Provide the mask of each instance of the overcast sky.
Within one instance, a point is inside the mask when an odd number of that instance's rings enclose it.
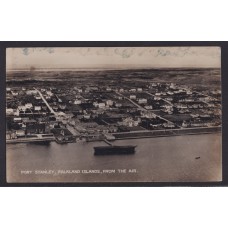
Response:
[[[7,70],[17,69],[44,68],[112,68],[128,68],[135,67],[133,68],[164,67],[220,67],[221,63],[221,52],[219,47],[112,47],[96,48],[92,47],[88,48],[84,47],[85,48],[7,48],[6,65]]]

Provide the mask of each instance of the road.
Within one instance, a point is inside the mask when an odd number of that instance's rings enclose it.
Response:
[[[194,91],[193,90],[194,93],[205,96],[211,99],[215,99],[214,98],[208,95],[206,95],[200,92]],[[203,103],[207,105],[209,105],[209,102],[204,101],[200,101]],[[218,99],[215,100],[218,101]]]
[[[48,103],[47,101],[42,94],[38,89],[34,88],[39,94],[42,99],[46,105],[49,109],[51,113],[52,113],[56,116],[58,116],[58,112],[57,114]],[[80,133],[75,129],[67,123],[66,128],[75,136],[80,136]]]
[[[59,116],[57,114],[48,103],[42,94],[38,89],[34,88],[39,94],[43,101],[46,105],[50,111],[52,113],[56,116]]]
[[[159,97],[159,98],[165,102],[173,107],[175,107],[175,105],[168,101],[163,98]],[[150,93],[145,91],[144,93],[145,93],[153,97],[154,97],[156,96]]]
[[[129,98],[118,92],[115,92],[116,94],[122,96],[122,97],[130,102],[140,109],[140,110],[152,113],[153,115],[169,123],[174,124],[174,123],[156,114],[151,111],[148,110],[144,108],[135,102],[133,101]]]
[[[67,123],[66,128],[75,136],[79,137],[81,135],[75,128],[71,126]]]
[[[139,105],[135,102],[129,98],[118,92],[115,93],[121,96],[125,99],[127,100],[137,107],[142,111],[149,111],[147,110],[141,106]]]

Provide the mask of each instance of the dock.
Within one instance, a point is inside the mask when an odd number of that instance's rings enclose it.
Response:
[[[104,139],[103,141],[110,146],[113,146],[112,142],[111,144],[107,139]]]
[[[6,140],[6,144],[24,143],[29,143],[44,142],[44,143],[53,141],[55,140],[54,136],[49,136],[44,138],[38,137],[33,137],[29,138],[31,137],[27,138],[27,137],[12,139],[8,139]]]

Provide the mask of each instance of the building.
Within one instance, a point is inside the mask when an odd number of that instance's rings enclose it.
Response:
[[[156,87],[157,85],[157,83],[153,83],[155,82],[151,83],[151,87]]]
[[[19,129],[21,130],[16,130],[16,132],[15,132],[17,137],[21,137],[25,136],[25,130],[23,130]]]
[[[65,110],[66,108],[66,104],[59,104],[59,108],[62,110]]]
[[[18,92],[15,92],[13,91],[11,92],[13,96],[18,96]]]
[[[136,119],[136,120],[131,117],[126,117],[128,118],[124,118],[122,122],[121,121],[120,125],[131,127],[136,126],[138,126],[140,122],[140,119]]]
[[[135,100],[136,100],[136,95],[130,95],[130,99]]]
[[[28,95],[36,95],[38,92],[35,90],[27,90],[26,93]]]
[[[89,114],[84,114],[83,117],[85,119],[90,119],[91,115]]]
[[[22,122],[22,118],[20,117],[14,117],[13,120],[15,123],[19,123]]]
[[[26,111],[26,106],[18,106],[18,110],[21,111]]]
[[[6,115],[13,115],[14,114],[14,110],[11,108],[6,108]]]
[[[50,91],[46,91],[46,93],[49,97],[53,96],[53,93]]]
[[[17,138],[16,132],[14,131],[6,131],[6,140],[15,139]]]
[[[141,116],[147,118],[152,119],[156,118],[156,115],[154,113],[147,111],[148,112],[142,111],[141,114]]]
[[[139,104],[147,104],[147,99],[145,98],[139,98],[138,101]]]
[[[152,110],[153,109],[152,105],[147,105],[143,107],[148,110]]]
[[[170,84],[170,89],[176,89],[176,85],[173,83]]]
[[[103,103],[98,103],[98,107],[101,108],[105,108],[106,104],[105,106],[105,103],[101,102]]]
[[[36,101],[37,100],[41,100],[41,98],[38,94],[37,96],[35,96]]]
[[[115,107],[119,108],[123,106],[122,105],[121,103],[115,103]]]
[[[74,104],[81,104],[83,102],[81,100],[77,99],[74,101]]]
[[[31,103],[27,103],[26,105],[25,103],[25,108],[28,109],[32,108],[33,106],[33,104]]]
[[[182,127],[186,128],[187,127],[190,125],[185,121],[182,122]]]
[[[171,101],[169,102],[173,101],[173,98],[172,97],[168,97],[164,99],[167,101]]]
[[[38,124],[40,123],[27,123],[26,126],[26,131],[25,129],[26,134],[44,134],[45,132],[45,124],[43,123]]]
[[[41,106],[34,106],[34,110],[37,111],[41,111]]]
[[[171,122],[167,122],[162,125],[166,128],[175,128],[175,127],[174,123]]]
[[[167,94],[170,95],[174,95],[174,93],[170,91],[168,91]]]
[[[112,141],[115,140],[115,136],[114,136],[111,134],[105,133],[104,136],[108,141]]]
[[[112,106],[114,102],[111,100],[107,100],[106,103],[107,106]]]
[[[161,98],[157,96],[156,97],[155,95],[154,100],[161,100]]]

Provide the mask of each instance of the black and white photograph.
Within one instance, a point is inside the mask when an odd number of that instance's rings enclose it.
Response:
[[[228,51],[227,8],[225,3],[212,1],[192,1],[187,4],[181,0],[167,1],[66,1],[39,1],[39,4],[26,0],[12,2],[2,0],[1,4],[0,53],[0,211],[0,226],[6,228],[74,227],[113,228],[119,227],[134,228],[151,226],[158,228],[226,227],[227,222],[228,150]]]
[[[193,46],[149,47],[43,47],[6,48],[6,177],[7,183],[122,183],[183,182],[222,182],[222,153],[221,56],[221,48],[216,46]]]

